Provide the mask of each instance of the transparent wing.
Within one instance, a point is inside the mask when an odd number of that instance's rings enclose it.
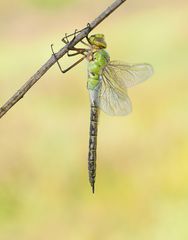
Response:
[[[135,86],[135,85],[144,81],[148,79],[153,73],[153,69],[151,65],[149,64],[144,63],[142,64],[132,64],[132,65],[121,62],[115,61],[111,61],[104,69],[105,74],[108,75],[110,74],[114,79],[119,79],[117,80],[123,82],[126,87],[129,88]]]
[[[127,90],[126,87],[121,85],[121,82],[114,78],[109,74],[107,74],[105,73],[101,75],[101,79],[98,92],[97,105],[98,107],[106,113],[110,115],[126,115],[131,112],[132,108],[131,106],[131,102],[127,94]]]
[[[132,109],[131,102],[127,94],[127,88],[135,85],[145,80],[151,76],[153,72],[151,65],[147,64],[139,64],[131,65],[125,64],[120,62],[112,61],[103,69],[101,76],[99,88],[98,92],[97,105],[106,113],[110,115],[126,115],[131,112]]]

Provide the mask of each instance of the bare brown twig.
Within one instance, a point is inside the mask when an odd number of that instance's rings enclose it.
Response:
[[[92,30],[98,25],[115,10],[123,3],[127,0],[117,0],[103,12],[94,20],[90,23],[90,27],[84,29],[76,36],[74,40],[67,44],[61,49],[56,53],[56,58],[55,58],[53,54],[48,61],[25,83],[5,104],[0,108],[0,118],[4,115],[5,115],[8,110],[21,99],[32,86],[49,70],[52,65],[56,63],[56,59],[59,59],[65,55],[68,51],[69,48],[74,46],[80,41],[88,35],[91,30]]]

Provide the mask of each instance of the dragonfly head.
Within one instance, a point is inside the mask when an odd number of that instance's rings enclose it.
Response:
[[[97,48],[102,49],[107,47],[107,45],[104,38],[104,34],[93,34],[95,35],[91,35],[89,38],[89,41],[91,45]]]

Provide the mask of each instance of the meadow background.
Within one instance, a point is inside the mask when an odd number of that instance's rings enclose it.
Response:
[[[86,88],[87,74],[85,61],[63,76],[55,64],[34,87],[0,121],[0,240],[7,240],[89,240],[123,240],[180,240],[188,239],[188,87],[188,2],[181,0],[167,1],[143,0],[141,1],[127,1],[92,32],[105,34],[111,59],[117,59],[132,63],[147,62],[153,65],[155,73],[150,80],[129,90],[133,105],[133,113],[126,117],[109,117],[101,112],[98,139],[98,151],[96,193],[92,194],[88,181],[87,164],[89,117],[89,100]],[[58,51],[62,45],[61,40],[65,32],[69,33],[82,28],[113,2],[109,0],[98,1],[74,0],[16,0],[12,1],[0,1],[0,106],[51,56],[50,46],[51,42]],[[69,65],[74,59],[63,58],[61,62],[63,66]]]

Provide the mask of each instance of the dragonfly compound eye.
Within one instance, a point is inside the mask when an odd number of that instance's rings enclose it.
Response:
[[[107,46],[107,45],[104,39],[104,35],[102,34],[94,34],[96,35],[91,35],[89,38],[89,40],[91,44],[92,45],[100,49],[108,47]]]

